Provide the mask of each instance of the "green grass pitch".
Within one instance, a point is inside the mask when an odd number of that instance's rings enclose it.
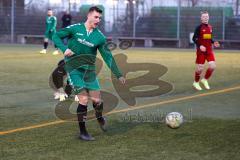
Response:
[[[93,142],[84,142],[78,139],[78,127],[76,122],[69,121],[57,124],[34,128],[36,125],[59,121],[54,112],[57,101],[53,99],[53,92],[48,85],[48,79],[57,62],[64,56],[60,55],[56,56],[51,55],[52,47],[47,55],[42,55],[38,53],[42,46],[34,45],[5,45],[1,44],[0,50],[0,134],[0,149],[0,160],[10,160],[14,159],[23,160],[39,159],[60,160],[82,159],[91,160],[111,160],[146,159],[157,160],[161,159],[168,160],[224,160],[228,159],[238,160],[240,156],[239,148],[240,144],[240,110],[239,106],[240,88],[240,51],[230,51],[216,50],[217,68],[210,82],[211,90],[198,92],[193,90],[192,86],[194,69],[195,53],[193,49],[188,50],[180,49],[134,49],[113,51],[114,55],[124,53],[128,58],[128,63],[150,63],[161,64],[167,67],[169,71],[160,79],[170,83],[175,87],[172,91],[161,96],[137,98],[136,108],[131,108],[119,98],[120,102],[115,110],[122,112],[107,115],[109,132],[102,133],[95,120],[87,122],[89,132],[97,139]],[[170,129],[162,122],[142,122],[136,120],[137,115],[147,118],[164,114],[173,111],[181,112],[187,121],[178,129]],[[110,79],[110,71],[104,66],[99,75],[100,82],[103,90],[118,96],[111,83],[106,79]],[[127,79],[138,77],[146,72],[127,73]],[[10,133],[11,130],[24,128],[29,127],[29,129]],[[70,108],[73,112],[76,108],[76,103]],[[146,107],[138,109],[141,105]],[[129,117],[134,118],[129,121]]]

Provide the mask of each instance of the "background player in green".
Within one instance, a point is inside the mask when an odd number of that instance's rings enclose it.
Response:
[[[52,40],[52,37],[56,32],[57,19],[54,15],[53,17],[53,12],[50,8],[47,13],[46,22],[46,27],[44,37],[45,35],[43,47],[45,47],[39,52],[42,54],[46,54],[47,52],[48,43],[49,39]],[[58,51],[55,45],[56,50],[51,54],[56,55],[60,53]]]
[[[97,27],[101,21],[102,11],[97,7],[91,7],[88,13],[86,22],[72,25],[65,28],[56,33],[53,37],[53,41],[57,46],[64,54],[65,65],[65,69],[67,72],[69,81],[72,86],[75,93],[78,96],[79,102],[77,110],[78,121],[80,130],[80,138],[84,140],[95,140],[87,131],[85,126],[85,122],[87,117],[87,106],[89,98],[93,101],[93,107],[95,110],[95,115],[97,119],[102,130],[106,132],[106,119],[102,116],[103,106],[103,101],[101,100],[99,83],[96,77],[95,68],[95,62],[98,49],[100,53],[107,65],[123,85],[125,83],[125,79],[122,75],[118,68],[110,50],[106,46],[106,37],[102,33]],[[64,45],[62,41],[65,37],[70,37],[69,41],[67,46]]]

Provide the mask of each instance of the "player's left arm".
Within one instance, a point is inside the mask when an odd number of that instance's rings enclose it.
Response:
[[[57,18],[56,17],[52,17],[52,22],[50,28],[50,32],[52,32],[56,31],[57,22]]]
[[[215,48],[216,47],[220,47],[220,43],[214,39],[214,34],[212,32],[211,41]]]
[[[125,82],[125,78],[123,76],[116,63],[113,56],[112,55],[111,51],[107,48],[106,41],[106,39],[104,39],[102,43],[99,45],[98,49],[103,59],[107,65],[118,79],[124,84]]]

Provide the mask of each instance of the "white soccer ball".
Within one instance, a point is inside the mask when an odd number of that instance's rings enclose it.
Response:
[[[177,112],[170,112],[172,113],[168,113],[165,119],[166,124],[171,128],[175,128],[173,129],[180,127],[180,126],[183,122],[183,117],[181,113]]]

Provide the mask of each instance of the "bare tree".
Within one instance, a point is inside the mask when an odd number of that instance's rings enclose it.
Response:
[[[46,0],[39,0],[37,1],[33,0],[29,0],[27,4],[26,3],[25,7],[30,9],[31,8],[38,9],[39,10],[43,10],[41,9],[47,7],[48,3],[47,4]]]
[[[187,3],[187,6],[191,7],[195,7],[202,1],[200,0],[182,0],[183,3]]]
[[[236,0],[236,16],[240,15],[238,14],[239,10],[239,0]]]

